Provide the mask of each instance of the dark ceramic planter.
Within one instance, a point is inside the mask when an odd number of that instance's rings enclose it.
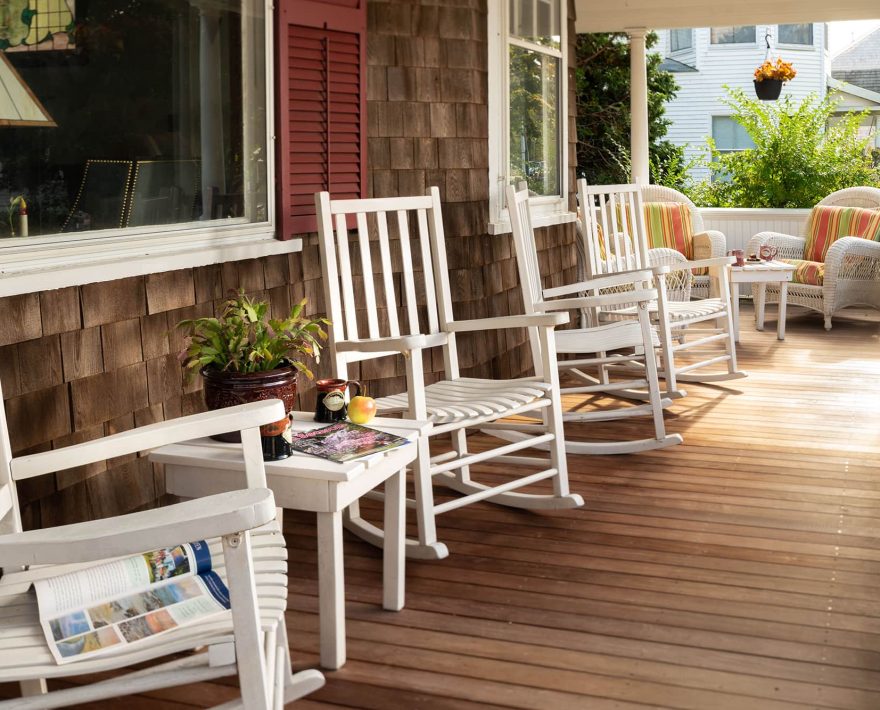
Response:
[[[783,84],[783,80],[773,79],[765,79],[762,81],[754,81],[755,92],[758,98],[764,101],[777,100],[780,96]]]
[[[214,410],[256,401],[271,399],[279,399],[283,402],[286,413],[295,410],[297,386],[297,372],[295,368],[288,366],[269,371],[254,373],[241,373],[221,371],[207,368],[201,371],[204,381],[204,396],[208,409]],[[289,451],[282,436],[289,424],[287,417],[274,423],[262,426],[260,432],[263,439],[263,448],[265,460],[276,460],[289,456]],[[240,433],[238,431],[213,436],[214,439],[227,442],[240,442]]]

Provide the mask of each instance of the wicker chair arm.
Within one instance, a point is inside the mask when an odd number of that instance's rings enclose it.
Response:
[[[691,272],[687,270],[679,270],[664,275],[668,300],[674,301],[689,301],[691,297],[691,289],[693,280]],[[648,251],[649,265],[653,267],[671,266],[673,268],[687,263],[687,258],[682,254],[674,249],[662,248],[655,248]]]
[[[726,253],[726,237],[722,232],[715,230],[707,230],[694,235],[693,239],[694,247],[694,259],[704,259],[724,256]]]
[[[856,237],[843,237],[833,243],[827,253],[825,263],[825,283],[843,279],[867,281],[880,279],[880,243],[867,239]]]
[[[756,234],[748,243],[746,251],[746,256],[757,253],[759,249],[762,245],[770,245],[778,248],[777,258],[784,259],[803,259],[806,243],[804,238],[769,231]]]

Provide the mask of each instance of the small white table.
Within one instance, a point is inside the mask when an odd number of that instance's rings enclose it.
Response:
[[[405,513],[405,469],[417,456],[416,439],[426,435],[432,426],[429,422],[376,417],[368,426],[409,439],[412,443],[343,463],[338,463],[312,456],[295,453],[290,458],[265,463],[267,482],[279,507],[315,512],[317,516],[318,568],[321,666],[338,670],[346,661],[342,515],[344,509],[381,483],[385,483],[384,507],[385,543],[383,554],[383,609],[398,611],[404,607]],[[159,448],[150,453],[150,460],[165,465],[166,491],[189,499],[241,488],[243,467],[239,444],[224,443],[205,438]],[[325,426],[315,422],[311,413],[295,412],[291,428],[296,432]]]
[[[735,341],[739,343],[739,298],[738,283],[758,284],[758,289],[754,304],[755,308],[756,329],[762,331],[764,327],[764,319],[766,284],[771,283],[778,283],[780,292],[778,308],[777,338],[784,341],[785,335],[786,309],[787,303],[787,286],[792,279],[795,266],[777,261],[763,262],[747,262],[742,266],[730,266],[730,278],[734,325]]]

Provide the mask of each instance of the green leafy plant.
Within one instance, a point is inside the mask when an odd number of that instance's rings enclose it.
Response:
[[[616,184],[630,182],[630,43],[625,33],[590,33],[577,35],[576,51],[577,147],[577,174],[592,184]],[[647,58],[648,89],[649,145],[652,174],[664,175],[675,168],[666,165],[684,160],[683,149],[665,138],[671,122],[665,115],[665,103],[675,97],[678,88],[673,73],[661,69],[662,57],[656,51],[649,51]],[[656,32],[649,32],[646,38],[647,48],[651,48],[659,41]]]
[[[712,140],[708,139],[708,157],[703,162],[712,175],[712,180],[691,186],[689,195],[698,205],[724,207],[781,208],[809,208],[835,190],[859,185],[880,186],[880,171],[874,162],[870,148],[870,137],[860,135],[859,128],[866,114],[858,111],[835,116],[839,101],[833,94],[821,99],[813,94],[799,102],[789,95],[776,102],[766,102],[748,97],[742,89],[728,89],[725,102],[733,111],[732,118],[744,127],[754,144],[754,148],[733,152],[720,152]]]
[[[293,307],[285,320],[268,318],[269,306],[268,302],[254,302],[241,290],[227,300],[220,318],[199,318],[180,321],[176,326],[185,331],[187,338],[186,347],[180,354],[181,363],[190,376],[205,367],[223,371],[243,373],[264,372],[288,364],[311,379],[314,375],[300,358],[305,355],[319,362],[321,341],[328,338],[323,326],[331,324],[326,318],[309,318],[303,315],[306,299]]]

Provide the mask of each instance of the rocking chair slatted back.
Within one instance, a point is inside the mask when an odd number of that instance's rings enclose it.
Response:
[[[443,324],[451,319],[451,303],[445,265],[445,248],[440,217],[439,193],[434,187],[430,196],[332,201],[328,192],[316,194],[316,202],[321,221],[320,227],[323,265],[331,283],[325,284],[328,310],[338,340],[376,339],[401,336],[402,325],[410,335],[439,333]],[[399,268],[402,296],[398,299],[395,266]],[[355,239],[350,239],[348,216],[354,217]],[[431,252],[435,233],[439,239],[438,256]],[[355,272],[353,250],[358,252],[360,274]],[[421,273],[423,289],[417,290],[416,273]],[[364,317],[366,321],[366,337],[361,333]],[[380,318],[379,307],[386,313],[386,319]]]
[[[578,197],[582,213],[581,237],[584,241],[584,251],[586,258],[587,278],[595,278],[602,275],[627,270],[649,268],[648,246],[641,191],[638,185],[621,185],[589,186],[583,181],[578,181]]]
[[[13,456],[8,432],[6,416],[2,398],[2,390],[0,390],[0,532],[18,532],[22,531],[19,509],[11,471]],[[6,518],[10,512],[11,516]]]

